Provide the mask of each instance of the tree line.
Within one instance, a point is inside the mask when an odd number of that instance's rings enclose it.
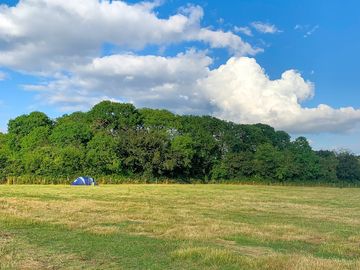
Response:
[[[168,178],[172,181],[189,183],[196,182],[237,182],[246,181],[292,183],[300,182],[313,183],[342,183],[355,184],[360,183],[360,167],[359,158],[350,152],[314,151],[305,137],[299,137],[292,141],[288,133],[276,130],[269,125],[261,124],[247,125],[224,121],[210,116],[176,115],[166,110],[150,109],[146,108],[138,109],[131,104],[102,101],[87,112],[77,112],[52,120],[43,112],[35,112],[12,119],[8,124],[8,132],[4,134],[0,133],[0,182],[5,183],[66,183],[80,175],[90,175],[109,183],[164,181]]]

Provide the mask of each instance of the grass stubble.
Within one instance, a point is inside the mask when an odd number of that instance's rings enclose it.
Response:
[[[360,189],[255,186],[235,185],[107,185],[96,187],[46,186],[5,186],[0,186],[0,269],[275,269],[315,270],[320,269],[360,269]]]

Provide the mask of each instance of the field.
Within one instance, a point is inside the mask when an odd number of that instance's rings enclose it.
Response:
[[[4,186],[0,187],[0,269],[275,269],[360,269],[360,189],[224,185],[128,185],[89,187],[51,186]]]

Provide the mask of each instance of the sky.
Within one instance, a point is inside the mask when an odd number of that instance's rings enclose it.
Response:
[[[136,107],[164,108],[179,114],[211,115],[225,120],[246,124],[261,122],[289,132],[293,137],[306,135],[314,149],[347,149],[360,154],[360,78],[359,74],[360,52],[360,17],[358,13],[360,2],[356,0],[271,0],[236,0],[220,1],[210,0],[117,1],[79,0],[73,1],[51,0],[0,0],[0,131],[6,132],[8,120],[33,111],[43,111],[53,118],[79,110],[86,111],[102,100],[133,103]]]

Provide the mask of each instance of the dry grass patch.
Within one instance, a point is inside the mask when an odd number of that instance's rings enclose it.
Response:
[[[235,251],[230,251],[218,248],[204,247],[185,247],[177,250],[171,255],[177,258],[196,261],[201,260],[208,265],[210,269],[223,269],[216,266],[220,265],[227,266],[238,265],[238,269],[257,270],[328,270],[355,270],[360,269],[360,261],[333,260],[317,258],[310,256],[303,256],[294,254],[285,256],[271,252],[263,254],[263,250],[256,248],[240,248]],[[256,259],[251,258],[255,255]]]
[[[17,219],[65,227],[69,230],[76,230],[101,237],[112,237],[120,234],[149,237],[170,243],[187,242],[170,254],[176,260],[195,261],[214,269],[223,269],[219,266],[226,265],[230,269],[359,269],[360,249],[360,190],[354,189],[279,187],[208,185],[123,185],[119,186],[102,186],[94,188],[73,188],[66,186],[0,186],[0,216],[4,219]],[[26,263],[29,258],[18,258],[11,251],[12,234],[8,239],[0,233],[0,244],[6,243],[3,253],[9,258],[3,262],[22,261]],[[31,263],[44,263],[41,259]]]

